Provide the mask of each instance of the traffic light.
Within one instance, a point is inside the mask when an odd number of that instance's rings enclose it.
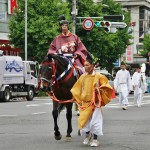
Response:
[[[124,22],[111,22],[111,27],[114,27],[118,29],[122,29],[126,27],[128,25]]]
[[[96,27],[103,27],[106,32],[110,32],[111,22],[107,21],[96,21],[95,24]]]
[[[107,15],[103,16],[104,21],[105,20],[114,21],[123,21],[125,17],[123,16],[125,15]]]

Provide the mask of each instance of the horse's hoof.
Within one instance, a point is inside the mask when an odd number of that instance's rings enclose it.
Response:
[[[72,141],[72,137],[70,136],[66,136],[65,139],[66,142],[68,142]]]
[[[56,135],[54,136],[56,140],[61,140],[62,136],[61,134],[57,136]]]
[[[78,131],[78,136],[81,136],[80,129]]]

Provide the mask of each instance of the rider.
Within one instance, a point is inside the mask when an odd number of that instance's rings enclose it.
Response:
[[[52,54],[56,53],[61,54],[73,54],[75,59],[76,67],[77,67],[80,74],[84,73],[84,70],[83,65],[85,61],[87,54],[87,50],[85,46],[83,44],[80,39],[77,35],[70,32],[69,29],[69,24],[67,20],[66,21],[64,16],[63,20],[61,20],[59,24],[60,26],[60,28],[61,34],[56,37],[52,42],[49,49],[48,54]]]

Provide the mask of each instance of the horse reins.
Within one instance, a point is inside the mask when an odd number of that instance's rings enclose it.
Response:
[[[97,89],[97,93],[94,90],[93,93],[93,97],[91,102],[86,106],[81,106],[77,101],[76,102],[74,98],[67,100],[63,100],[63,101],[56,98],[56,97],[52,89],[52,85],[55,83],[56,79],[56,72],[57,64],[55,68],[55,64],[52,62],[46,62],[42,64],[43,65],[51,65],[52,67],[52,73],[53,71],[52,79],[50,81],[45,78],[40,78],[43,80],[47,82],[48,82],[48,86],[50,87],[51,91],[52,92],[46,92],[46,93],[50,98],[59,103],[66,103],[75,102],[78,106],[81,109],[79,110],[84,110],[93,105],[94,105],[94,109],[96,107],[101,107],[102,98],[101,97],[100,91],[97,86],[95,89]],[[70,73],[69,73],[68,77],[67,77],[62,81],[60,82],[63,82],[67,80],[71,77],[74,67],[72,67],[70,72],[72,72]],[[95,100],[96,95],[97,94],[98,100],[98,102],[96,102],[96,98]]]
[[[41,80],[43,80],[47,82],[48,82],[48,88],[49,86],[51,91],[50,92],[46,92],[47,95],[52,99],[59,103],[66,103],[73,102],[74,100],[73,98],[68,100],[64,100],[64,101],[57,99],[52,89],[52,87],[56,82],[57,81],[61,79],[65,74],[65,72],[66,72],[71,68],[71,69],[70,73],[65,77],[67,78],[65,78],[61,81],[59,82],[63,83],[68,80],[71,76],[73,72],[74,68],[74,67],[73,65],[69,63],[70,66],[69,65],[68,70],[65,70],[57,79],[56,76],[57,62],[55,67],[55,64],[52,62],[45,62],[41,65],[43,66],[50,65],[52,66],[52,70],[53,74],[52,75],[52,79],[50,81],[45,78],[42,78],[41,76]],[[70,67],[71,65],[72,67]]]

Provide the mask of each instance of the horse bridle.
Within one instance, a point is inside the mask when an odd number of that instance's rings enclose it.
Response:
[[[51,92],[52,90],[53,92],[52,87],[55,83],[56,79],[56,71],[57,65],[56,68],[54,62],[46,62],[42,63],[42,67],[43,66],[51,65],[52,67],[52,74],[53,72],[51,80],[49,80],[43,77],[39,78],[42,80],[40,81],[46,81],[48,84],[47,88],[46,86],[47,90],[49,87]]]
[[[66,59],[67,59],[67,60],[69,63],[67,68],[60,76],[56,78],[57,63],[57,61],[55,65],[53,61],[51,62],[46,62],[42,64],[45,65],[51,65],[52,67],[52,73],[53,71],[52,77],[50,81],[45,78],[41,78],[41,80],[43,80],[49,83],[48,84],[47,90],[49,87],[51,91],[53,91],[52,88],[52,87],[56,82],[59,83],[57,82],[65,76],[65,75],[70,69],[70,67],[73,73],[74,66],[73,68],[73,64],[75,60],[74,57],[71,61],[66,57],[60,56],[62,57]],[[67,78],[60,82],[64,82],[70,77],[71,73],[70,71],[70,74],[68,76],[68,78]]]

